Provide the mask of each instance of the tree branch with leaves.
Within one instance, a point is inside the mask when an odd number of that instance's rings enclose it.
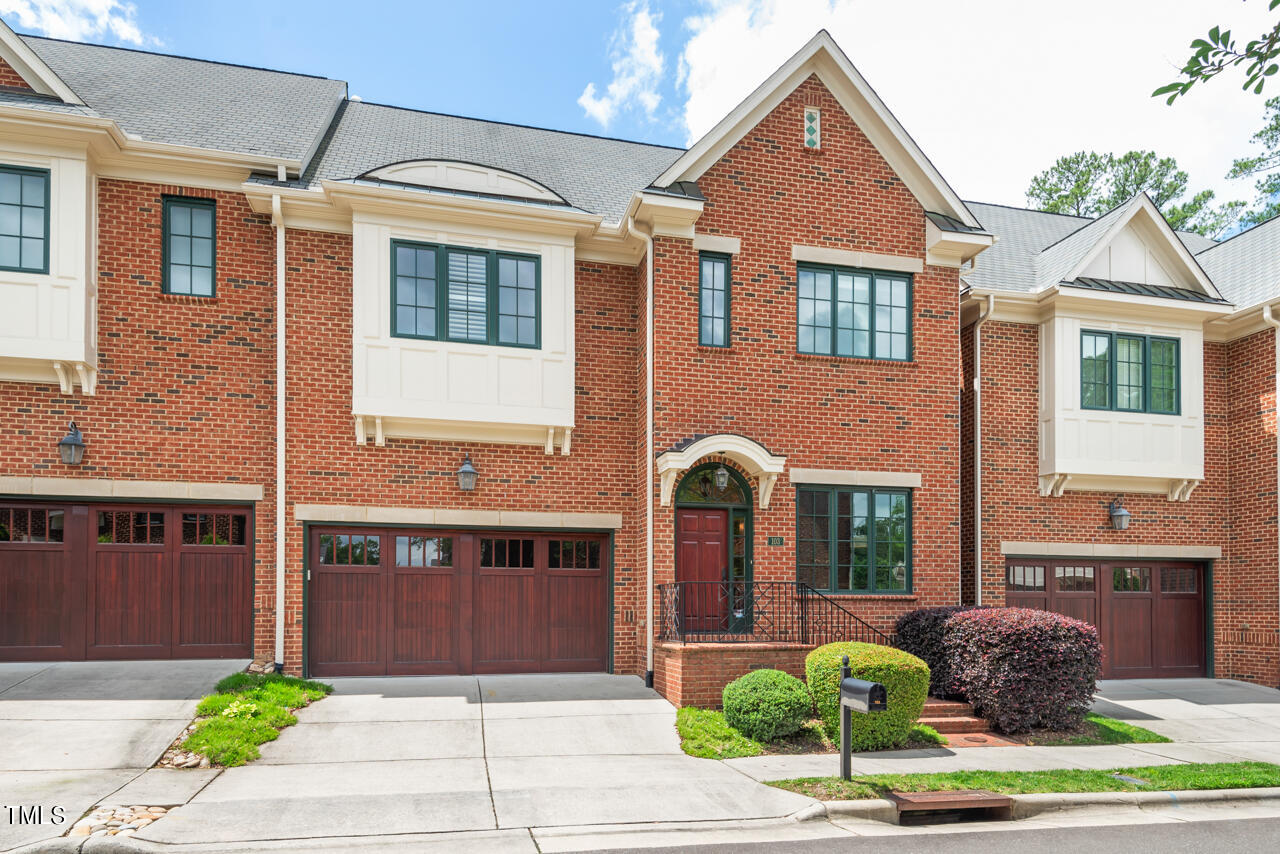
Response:
[[[1261,95],[1268,78],[1280,71],[1280,20],[1271,29],[1241,46],[1232,36],[1231,30],[1215,26],[1209,31],[1206,38],[1197,38],[1189,44],[1193,52],[1181,69],[1179,79],[1158,88],[1152,93],[1153,97],[1167,96],[1166,103],[1171,104],[1180,96],[1185,96],[1196,83],[1207,82],[1227,70],[1244,66],[1245,81],[1241,89]],[[1280,0],[1269,0],[1269,11],[1275,11],[1280,5]]]

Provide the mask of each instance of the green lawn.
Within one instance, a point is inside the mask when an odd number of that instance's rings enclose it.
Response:
[[[722,759],[760,755],[766,753],[825,753],[838,751],[838,743],[832,743],[826,736],[820,724],[816,722],[800,734],[775,743],[761,743],[748,738],[729,725],[720,711],[686,707],[677,710],[677,728],[685,754],[701,758]],[[918,725],[912,728],[907,747],[917,747],[945,743],[945,739],[928,726]]]
[[[197,720],[196,728],[183,743],[182,749],[207,756],[212,764],[227,767],[241,765],[259,757],[258,745],[277,738],[279,730],[298,722],[291,712],[323,697],[332,691],[332,687],[322,683],[275,674],[255,674],[240,672],[224,678],[216,686],[217,693],[204,697],[197,706],[196,715],[204,720]]]
[[[1090,713],[1087,714],[1080,733],[1067,737],[1030,738],[1027,743],[1042,746],[1064,746],[1135,743],[1168,743],[1170,739],[1151,731],[1124,721]]]
[[[1109,770],[1068,770],[1013,772],[980,771],[916,774],[857,775],[849,782],[836,777],[807,778],[773,781],[770,785],[824,800],[855,800],[881,797],[890,790],[919,792],[970,789],[981,789],[1004,794],[1159,791],[1248,788],[1280,786],[1280,766],[1258,762],[1189,764],[1124,768]],[[1141,785],[1115,778],[1116,773],[1146,781]]]

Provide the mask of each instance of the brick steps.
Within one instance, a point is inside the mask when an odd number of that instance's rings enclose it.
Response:
[[[918,723],[929,726],[942,735],[988,733],[988,723],[975,715],[972,707],[968,703],[928,698]]]

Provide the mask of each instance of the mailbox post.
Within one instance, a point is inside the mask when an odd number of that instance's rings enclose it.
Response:
[[[851,779],[851,716],[854,711],[865,714],[883,711],[887,709],[887,693],[883,684],[852,678],[847,655],[842,657],[840,676],[840,727],[841,777],[845,780]]]

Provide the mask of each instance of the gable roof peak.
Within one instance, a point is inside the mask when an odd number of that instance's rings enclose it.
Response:
[[[0,19],[0,56],[35,92],[48,96],[57,98],[65,103],[80,106],[85,106],[84,102],[4,21]]]
[[[820,29],[792,56],[652,183],[663,187],[678,181],[696,181],[748,132],[810,76],[816,74],[880,154],[926,210],[946,215],[971,228],[981,228],[978,221],[825,29]]]

